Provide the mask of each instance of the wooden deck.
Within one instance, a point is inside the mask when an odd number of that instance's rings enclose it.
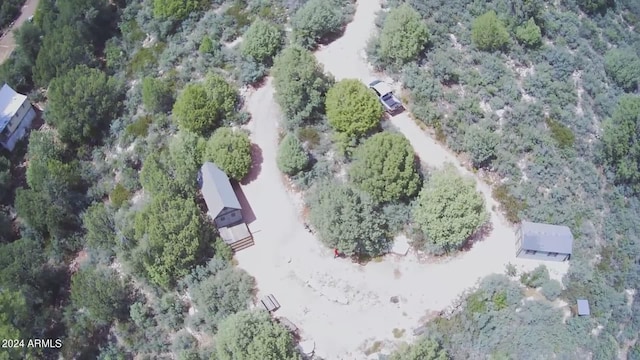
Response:
[[[235,252],[239,251],[254,245],[254,241],[252,235],[249,230],[245,222],[229,227],[224,227],[219,229],[220,235],[224,242],[228,244],[232,249]]]

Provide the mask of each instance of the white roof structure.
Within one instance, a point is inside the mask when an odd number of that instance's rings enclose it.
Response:
[[[9,86],[5,83],[0,90],[0,131],[2,131],[7,125],[23,103],[27,96],[20,94],[16,92]]]
[[[394,91],[392,89],[387,83],[378,80],[378,82],[372,86],[381,96]]]

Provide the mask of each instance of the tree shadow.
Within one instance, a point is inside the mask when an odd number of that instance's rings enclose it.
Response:
[[[490,235],[493,230],[493,225],[491,221],[488,221],[484,224],[470,236],[460,249],[460,251],[467,251],[471,250],[475,243],[483,240]]]
[[[261,171],[263,160],[263,156],[261,148],[256,144],[251,144],[250,153],[251,151],[252,164],[248,174],[244,177],[240,183],[243,185],[246,185],[255,180],[259,175]]]
[[[255,221],[256,217],[239,183],[235,181],[232,181],[232,186],[240,204],[243,220],[247,225]]]

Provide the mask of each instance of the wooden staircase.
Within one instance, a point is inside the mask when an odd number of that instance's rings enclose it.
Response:
[[[254,241],[252,236],[250,236],[246,238],[235,242],[231,244],[230,245],[231,249],[235,252],[242,250],[254,245]]]

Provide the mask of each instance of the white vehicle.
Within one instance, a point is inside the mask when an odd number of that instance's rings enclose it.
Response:
[[[374,80],[369,84],[369,88],[373,90],[376,94],[387,112],[392,115],[402,111],[403,107],[402,103],[399,100],[394,94],[390,86],[380,80]]]

